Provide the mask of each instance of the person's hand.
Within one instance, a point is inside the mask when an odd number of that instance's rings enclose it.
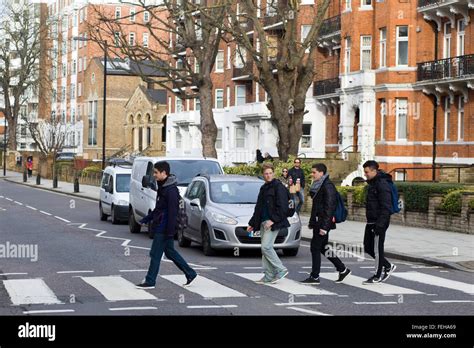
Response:
[[[268,229],[270,229],[273,224],[274,224],[273,221],[269,220],[268,219],[265,223],[265,227]]]
[[[320,229],[319,233],[322,237],[323,236],[327,234],[327,231],[322,229]]]
[[[253,231],[253,227],[252,226],[248,226],[247,228],[247,232],[249,232]]]

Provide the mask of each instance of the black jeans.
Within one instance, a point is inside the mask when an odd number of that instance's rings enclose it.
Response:
[[[391,263],[384,257],[384,244],[387,228],[380,230],[378,236],[375,233],[375,224],[367,224],[365,229],[364,238],[364,246],[365,252],[375,259],[375,275],[380,278],[384,267],[387,271],[391,267]]]
[[[328,244],[329,230],[326,235],[322,236],[319,234],[320,228],[317,223],[313,230],[313,236],[311,240],[310,249],[312,256],[312,269],[311,276],[314,278],[318,278],[320,273],[321,263],[321,254],[325,255],[328,260],[335,266],[338,272],[343,272],[346,268],[344,264],[334,253],[331,248]]]

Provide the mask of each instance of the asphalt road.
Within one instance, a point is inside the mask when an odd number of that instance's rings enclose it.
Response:
[[[185,290],[181,285],[186,279],[169,260],[163,260],[156,289],[144,291],[134,289],[133,285],[141,281],[146,273],[149,261],[148,253],[151,242],[146,233],[135,235],[130,233],[126,224],[118,225],[100,221],[97,202],[59,194],[0,180],[0,251],[26,244],[30,254],[20,258],[0,253],[0,315],[33,315],[37,314],[86,315],[297,315],[472,315],[474,307],[473,286],[474,274],[427,265],[394,260],[398,270],[386,283],[368,286],[360,283],[369,277],[373,269],[373,259],[342,258],[353,274],[341,285],[329,279],[336,276],[335,268],[323,258],[321,286],[304,286],[297,283],[310,272],[311,258],[308,242],[303,241],[296,257],[280,257],[290,272],[288,278],[273,286],[256,284],[251,280],[261,276],[261,257],[259,252],[241,251],[237,257],[231,252],[221,252],[215,257],[205,257],[199,246],[193,244],[190,248],[175,247],[200,275],[195,284]]]

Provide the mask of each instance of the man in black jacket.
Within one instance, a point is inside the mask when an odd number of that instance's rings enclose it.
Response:
[[[364,172],[367,179],[368,187],[366,206],[366,215],[367,223],[364,236],[364,244],[365,252],[375,259],[375,274],[364,282],[364,284],[373,284],[386,281],[397,267],[388,261],[384,256],[384,244],[386,233],[390,223],[390,217],[392,209],[392,193],[390,185],[392,178],[389,174],[379,170],[379,166],[376,161],[370,160],[363,164]]]
[[[313,201],[310,219],[308,227],[313,230],[313,235],[310,246],[312,257],[312,271],[308,278],[302,281],[302,283],[314,285],[319,285],[320,281],[319,276],[321,264],[321,254],[325,255],[330,262],[334,265],[339,273],[336,283],[341,283],[351,272],[334,253],[328,244],[329,235],[329,231],[336,228],[334,217],[337,201],[337,193],[334,184],[330,181],[326,166],[321,163],[312,165],[312,176],[314,181],[310,189],[310,195]]]
[[[298,157],[294,161],[294,167],[289,170],[288,175],[288,176],[292,178],[292,184],[295,185],[298,181],[299,178],[300,187],[300,191],[296,192],[295,196],[298,198],[298,203],[295,210],[299,214],[300,211],[304,203],[304,195],[305,179],[305,175],[303,169],[301,169],[301,161]]]
[[[139,221],[140,224],[147,224],[152,221],[151,227],[155,233],[150,253],[151,260],[147,275],[144,281],[135,287],[142,289],[153,289],[155,286],[163,253],[185,274],[187,281],[183,286],[188,286],[197,277],[197,273],[190,267],[182,257],[174,248],[174,237],[176,229],[179,205],[179,191],[177,187],[177,179],[170,171],[169,163],[165,161],[161,161],[154,164],[154,177],[158,183],[157,198],[155,208],[146,217]]]
[[[287,190],[280,181],[274,178],[274,173],[273,166],[266,162],[262,167],[265,184],[260,189],[253,215],[246,230],[250,233],[254,233],[260,231],[261,240],[262,262],[264,270],[264,277],[256,283],[263,284],[274,283],[288,275],[288,271],[283,265],[274,248],[274,242],[281,229],[290,227],[287,217],[289,205]]]

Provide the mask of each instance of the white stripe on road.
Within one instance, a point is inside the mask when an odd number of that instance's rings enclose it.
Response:
[[[32,210],[35,210],[36,212],[37,208],[27,205],[26,206],[26,207]]]
[[[302,284],[296,281],[285,278],[280,280],[274,284],[267,284],[265,285],[282,291],[290,294],[299,295],[335,295],[337,294],[324,290],[320,289],[316,287]],[[257,281],[264,276],[260,273],[236,273],[234,274],[241,277],[253,281]]]
[[[146,272],[149,270],[145,269],[137,269],[133,270],[119,270],[119,272]]]
[[[40,314],[57,313],[62,313],[75,312],[75,310],[71,309],[60,309],[56,310],[38,310],[24,311],[23,314]]]
[[[263,269],[263,267],[261,266],[254,266],[250,267],[242,267],[245,269]]]
[[[44,211],[40,210],[40,213],[50,216],[53,215],[49,213]]]
[[[16,201],[14,201],[15,204],[23,206],[23,203]]]
[[[422,294],[424,293],[412,289],[401,287],[385,283],[380,283],[365,285],[361,283],[367,279],[352,275],[346,277],[341,285],[347,285],[378,293],[383,295],[390,294]],[[338,278],[336,273],[321,273],[320,277],[334,281]]]
[[[14,280],[4,280],[4,285],[14,305],[35,304],[61,304],[61,302],[55,295],[42,279],[16,279]]]
[[[394,273],[393,276],[404,279],[430,285],[447,288],[464,292],[468,294],[474,294],[474,285],[472,284],[451,280],[439,277],[417,272],[405,272],[401,273]]]
[[[304,308],[294,307],[288,307],[286,308],[301,312],[308,314],[318,315],[323,316],[332,316],[331,314],[323,313],[318,311],[305,309]]]
[[[190,305],[192,306],[187,306],[187,308],[192,309],[204,309],[221,308],[235,308],[239,306],[235,305]]]
[[[79,277],[100,292],[107,300],[112,301],[137,300],[156,300],[157,298],[153,295],[141,289],[136,289],[134,284],[125,279],[120,276],[101,276],[97,277]]]
[[[157,308],[158,307],[149,306],[146,306],[142,307],[125,307],[109,308],[110,311],[122,311],[139,310],[156,310]]]
[[[70,223],[70,221],[66,219],[62,218],[58,216],[54,216],[55,218],[64,222],[69,223]]]
[[[291,302],[287,303],[275,303],[276,306],[298,306],[315,305],[319,305],[322,303],[320,302]]]
[[[5,199],[12,202],[13,200],[14,199],[8,198],[6,197]]]
[[[225,286],[218,283],[214,281],[199,275],[192,283],[189,287],[184,287],[185,289],[198,294],[206,298],[215,298],[238,297],[247,297],[247,295]],[[184,275],[166,275],[161,277],[173,283],[182,287],[186,279],[185,279]]]
[[[330,267],[332,266],[322,266],[319,268],[324,269],[330,269],[334,268],[334,266]],[[307,269],[312,269],[312,266],[304,266],[300,268]]]
[[[398,304],[397,302],[389,301],[391,302],[386,301],[388,302],[353,302],[354,304],[363,305],[381,305],[394,304]]]
[[[92,270],[79,270],[75,271],[58,271],[57,274],[67,274],[84,273],[94,273],[94,271]]]
[[[4,276],[17,275],[26,275],[29,273],[0,273],[0,276]]]
[[[474,301],[472,300],[434,300],[430,302],[437,303],[473,303]]]

